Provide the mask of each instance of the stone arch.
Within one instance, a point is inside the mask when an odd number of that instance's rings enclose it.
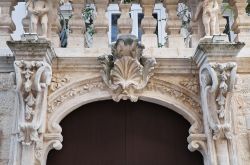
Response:
[[[62,129],[59,124],[61,120],[73,111],[78,108],[84,105],[92,102],[104,100],[108,100],[112,98],[112,93],[107,89],[105,85],[102,81],[101,77],[98,77],[90,79],[80,80],[67,85],[59,89],[50,95],[48,99],[48,112],[46,130],[45,136],[50,138],[44,139],[44,150],[43,154],[44,158],[44,163],[45,165],[48,153],[52,148],[61,149],[62,145],[61,146],[62,137],[61,133]],[[139,99],[145,101],[163,106],[168,108],[174,111],[184,117],[191,125],[189,131],[190,135],[188,139],[189,144],[189,148],[191,151],[198,150],[201,152],[204,158],[204,162],[206,159],[206,152],[204,146],[205,141],[203,131],[202,117],[198,97],[197,97],[184,89],[170,83],[156,79],[152,79],[148,85],[144,90],[139,93]]]

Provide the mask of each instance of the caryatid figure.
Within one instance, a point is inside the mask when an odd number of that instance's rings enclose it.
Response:
[[[33,33],[38,33],[38,28],[40,22],[41,25],[41,30],[42,32],[41,37],[47,38],[48,24],[48,16],[49,8],[48,1],[46,0],[29,0],[26,5],[27,8],[30,14],[31,27],[30,32]]]
[[[219,7],[219,6],[216,0],[203,0],[198,4],[196,12],[194,17],[194,21],[197,21],[199,15],[202,10],[202,20],[205,28],[205,32],[206,36],[211,36],[215,35],[216,31],[216,25],[218,17]]]

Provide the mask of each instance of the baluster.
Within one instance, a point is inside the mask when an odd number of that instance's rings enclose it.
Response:
[[[84,37],[85,29],[85,24],[83,20],[82,13],[83,9],[85,6],[85,0],[76,0],[72,2],[73,12],[72,18],[69,21],[69,26],[71,30],[71,33],[69,34],[68,43],[68,47],[84,47],[84,43],[85,41]]]
[[[132,30],[132,22],[133,24],[131,17],[130,19],[129,13],[131,6],[131,4],[126,4],[120,3],[119,5],[121,13],[121,15],[117,22],[120,34],[124,35],[125,34],[130,34]]]
[[[248,1],[238,0],[231,0],[230,2],[231,6],[235,7],[234,8],[234,10],[235,18],[234,23],[232,27],[233,28],[232,30],[237,34],[236,41],[245,42],[246,46],[249,47],[250,47],[250,40],[249,42],[250,34],[249,32],[250,28],[250,18],[247,14],[245,8],[246,10],[247,2]]]
[[[171,48],[183,48],[185,47],[184,38],[180,35],[180,31],[182,24],[181,20],[178,18],[177,13],[177,9],[178,1],[174,0],[164,0],[165,6],[168,14],[168,18],[167,22],[166,29],[168,36],[168,47]]]
[[[96,18],[94,21],[94,28],[95,32],[93,36],[93,47],[100,48],[107,48],[108,46],[108,37],[107,33],[108,29],[108,19],[107,19],[105,11],[106,11],[109,0],[94,0],[95,6],[96,6],[97,14]]]
[[[158,46],[157,35],[154,33],[156,29],[157,24],[157,20],[152,16],[153,11],[155,2],[155,0],[141,0],[141,5],[143,9],[144,14],[144,18],[142,20],[141,24],[143,32],[142,39],[141,38],[143,45],[144,43],[145,47],[156,47]]]

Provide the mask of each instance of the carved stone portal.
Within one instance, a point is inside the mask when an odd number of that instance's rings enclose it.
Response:
[[[133,102],[136,102],[138,99],[138,95],[135,94],[141,90],[141,89],[145,88],[150,78],[153,74],[154,67],[156,64],[155,58],[148,58],[142,57],[142,54],[144,47],[143,45],[139,43],[136,37],[132,35],[121,35],[115,44],[112,48],[112,55],[104,55],[99,57],[98,60],[103,67],[102,71],[102,77],[104,82],[112,91],[112,96],[113,100],[118,102],[122,99],[125,100],[129,99]]]

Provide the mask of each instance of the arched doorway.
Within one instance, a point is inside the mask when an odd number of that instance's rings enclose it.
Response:
[[[132,103],[128,101],[124,101],[117,103],[110,101],[101,101],[88,104],[81,107],[66,117],[61,123],[63,130],[62,134],[64,138],[63,147],[61,151],[50,151],[47,161],[47,165],[67,165],[71,164],[78,165],[164,165],[168,164],[173,165],[201,165],[203,162],[201,154],[197,152],[191,153],[187,148],[187,138],[190,125],[184,118],[172,111],[164,107],[151,103],[140,101],[136,103]]]

